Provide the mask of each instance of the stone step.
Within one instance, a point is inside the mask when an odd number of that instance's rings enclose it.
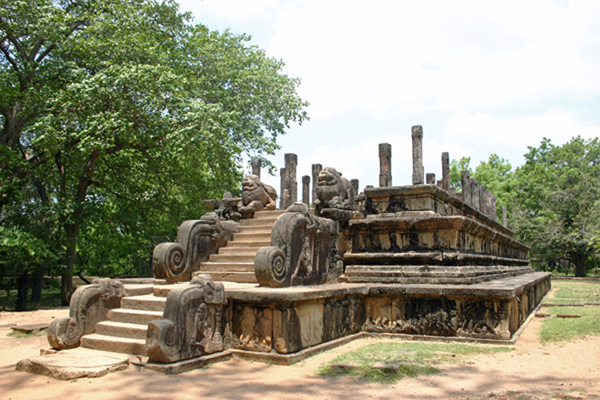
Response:
[[[200,272],[198,273],[204,273],[223,272],[227,271],[236,272],[252,272],[254,275],[254,262],[205,262]]]
[[[208,262],[221,263],[227,263],[231,262],[238,263],[240,262],[245,263],[253,263],[254,261],[255,255],[249,254],[211,254]],[[207,264],[205,262],[203,265]]]
[[[126,292],[128,296],[138,296],[147,295],[152,293],[152,288],[153,284],[149,283],[151,284],[124,284],[124,287]]]
[[[111,321],[103,321],[96,324],[95,333],[100,335],[136,339],[145,340],[147,333],[147,325],[134,324]]]
[[[133,310],[120,308],[118,309],[114,309],[109,311],[109,320],[117,322],[123,322],[127,323],[136,324],[148,325],[152,321],[158,319],[162,319],[163,313],[162,311],[155,311]]]
[[[148,295],[131,297],[124,297],[121,302],[121,308],[124,309],[136,310],[153,311],[158,311],[163,312],[164,310],[166,300],[163,298],[154,296],[151,294]]]
[[[252,226],[262,226],[264,225],[273,226],[277,218],[262,218],[258,219],[249,219],[241,220],[239,224],[243,227]]]
[[[239,226],[237,232],[240,233],[256,233],[260,234],[265,233],[269,233],[269,235],[272,231],[273,227],[272,225],[257,225],[253,226]]]
[[[254,219],[263,219],[276,218],[286,212],[285,210],[274,210],[272,211],[265,211],[255,212],[254,215]]]
[[[242,240],[237,240],[229,241],[227,244],[226,248],[241,247],[253,247],[258,248],[267,246],[271,246],[271,241],[269,236],[269,240],[248,240],[244,241]]]
[[[221,255],[252,255],[252,256],[256,255],[257,251],[258,251],[259,247],[243,247],[239,246],[241,247],[223,247],[219,249],[218,254]]]
[[[86,335],[81,338],[81,346],[85,348],[113,352],[129,354],[135,355],[146,356],[145,345],[145,340],[108,336],[96,334],[92,334],[90,335]]]
[[[228,271],[230,272],[208,272],[212,277],[214,281],[236,282],[239,283],[258,283],[255,276],[254,271],[250,272],[234,272]]]
[[[264,233],[234,233],[233,238],[234,241],[269,241],[270,243],[271,237],[271,232],[268,232]]]

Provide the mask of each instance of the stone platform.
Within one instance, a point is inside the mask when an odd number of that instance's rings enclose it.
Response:
[[[550,273],[530,273],[471,285],[352,283],[275,289],[271,288],[247,287],[225,288],[225,295],[228,301],[227,318],[232,336],[232,347],[236,353],[245,352],[270,353],[270,358],[287,355],[361,332],[418,335],[508,342],[550,289]]]

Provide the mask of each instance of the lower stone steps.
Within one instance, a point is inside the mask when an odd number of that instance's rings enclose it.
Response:
[[[120,337],[108,336],[97,334],[92,334],[81,337],[81,346],[85,348],[113,352],[129,354],[135,355],[146,356],[145,345],[145,339],[139,339]]]
[[[112,321],[103,321],[96,325],[95,333],[99,335],[144,340],[146,339],[147,329],[147,325],[135,324]]]
[[[155,311],[137,310],[118,308],[120,309],[114,309],[109,311],[109,320],[117,322],[121,322],[135,324],[148,325],[152,321],[156,319],[162,319],[163,311]]]

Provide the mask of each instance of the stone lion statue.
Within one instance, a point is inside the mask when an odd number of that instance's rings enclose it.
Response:
[[[352,210],[355,208],[354,200],[355,196],[355,192],[354,188],[349,181],[345,178],[335,169],[331,167],[327,167],[322,169],[317,178],[316,194],[318,199],[313,203],[318,212],[324,208],[334,208]]]
[[[255,175],[247,175],[242,184],[242,199],[238,204],[238,211],[242,213],[249,213],[266,210],[275,210],[276,206],[277,192],[272,186],[262,183],[259,177]]]

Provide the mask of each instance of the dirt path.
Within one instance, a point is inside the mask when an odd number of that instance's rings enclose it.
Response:
[[[37,355],[40,349],[49,347],[45,337],[17,338],[6,336],[11,330],[5,325],[44,322],[69,314],[67,309],[19,313],[0,312],[0,399],[132,399],[174,399],[207,398],[239,400],[292,399],[333,399],[345,400],[357,398],[398,399],[476,399],[491,398],[520,399],[577,398],[600,398],[600,336],[556,345],[541,345],[539,339],[540,319],[534,318],[524,331],[513,351],[472,357],[461,365],[442,366],[442,374],[405,378],[393,385],[368,383],[350,378],[326,378],[315,373],[317,368],[340,353],[370,343],[375,339],[358,340],[345,346],[316,356],[290,367],[268,365],[256,362],[249,362],[236,359],[179,375],[165,375],[132,367],[125,371],[94,379],[83,379],[67,382],[15,371],[15,364],[21,359]]]

